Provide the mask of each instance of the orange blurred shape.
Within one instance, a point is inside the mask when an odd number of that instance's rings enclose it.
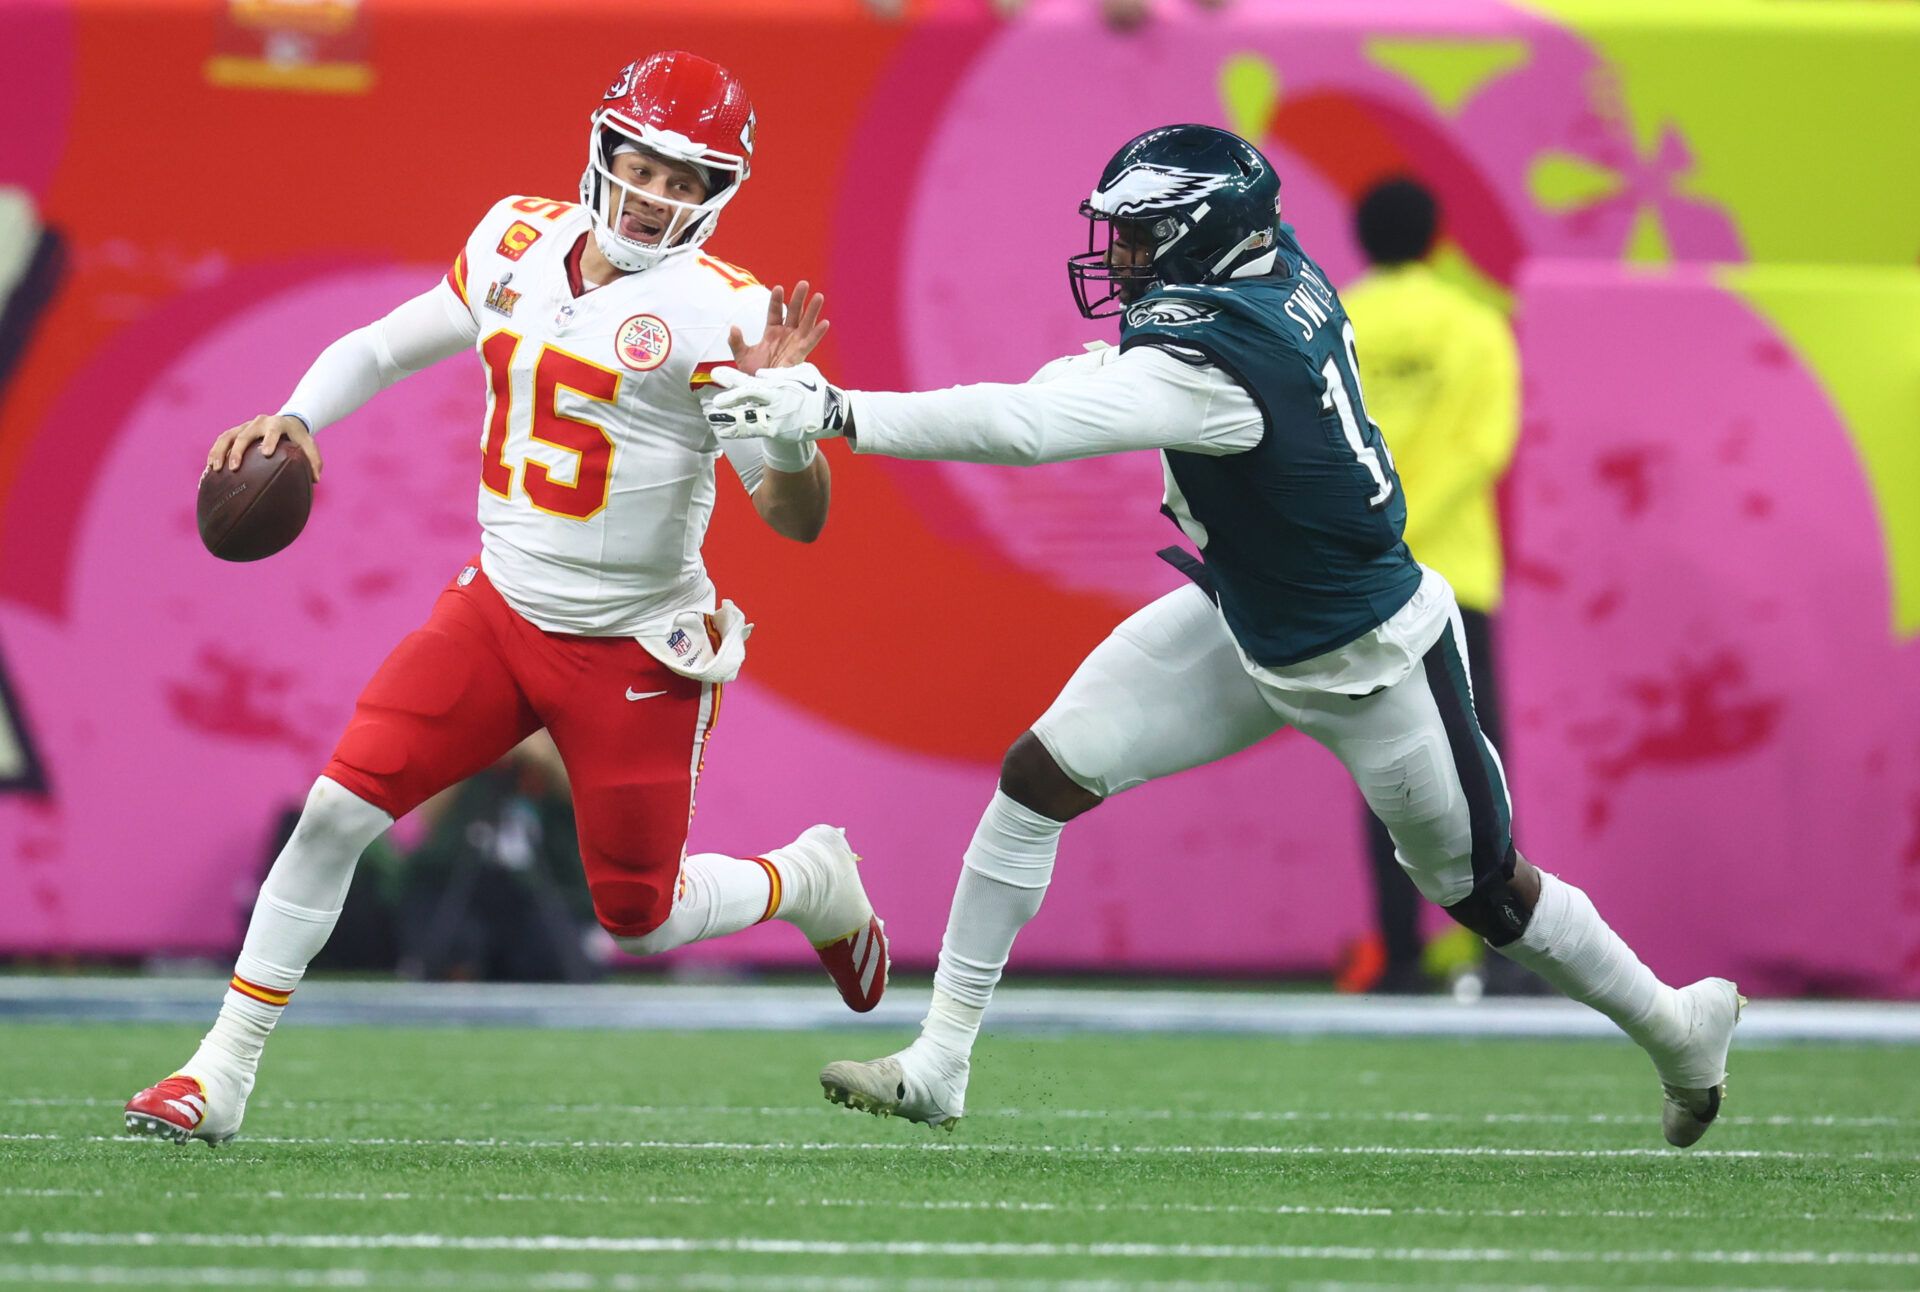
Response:
[[[229,19],[243,26],[325,35],[343,32],[362,15],[360,0],[229,0]]]

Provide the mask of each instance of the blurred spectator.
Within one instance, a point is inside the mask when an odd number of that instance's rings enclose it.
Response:
[[[1435,196],[1415,180],[1395,177],[1368,190],[1358,202],[1355,229],[1371,270],[1340,293],[1355,329],[1366,408],[1384,433],[1408,500],[1405,539],[1417,560],[1439,571],[1455,589],[1465,633],[1476,713],[1489,742],[1505,753],[1496,677],[1492,621],[1501,596],[1503,562],[1495,490],[1514,452],[1518,434],[1518,357],[1512,329],[1500,313],[1438,275],[1429,263],[1442,216]],[[1372,983],[1347,982],[1354,989],[1407,992],[1432,986],[1422,968],[1419,894],[1397,864],[1387,829],[1368,811],[1366,818],[1383,963]]]
[[[446,792],[441,802],[427,805],[435,814],[427,839],[409,861],[401,910],[402,948],[400,972],[414,978],[522,981],[586,981],[598,976],[598,967],[586,953],[587,938],[597,929],[578,854],[572,805],[563,767],[549,737],[539,732],[497,764]]]

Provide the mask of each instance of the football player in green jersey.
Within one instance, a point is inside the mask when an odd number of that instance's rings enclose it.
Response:
[[[1405,505],[1387,442],[1366,412],[1352,326],[1327,278],[1279,218],[1279,180],[1267,158],[1245,140],[1212,126],[1176,125],[1141,134],[1112,157],[1081,212],[1090,221],[1089,250],[1069,261],[1075,298],[1086,317],[1121,317],[1121,345],[1050,363],[1027,385],[980,384],[918,394],[841,391],[807,364],[747,376],[721,369],[709,419],[720,436],[805,441],[844,436],[856,452],[911,458],[1029,465],[1149,448],[1164,456],[1166,511],[1201,553],[1181,559],[1195,581],[1136,612],[1091,653],[1047,712],[1007,750],[998,787],[966,852],[923,1033],[906,1051],[870,1062],[834,1062],[820,1076],[832,1100],[947,1127],[962,1115],[972,1044],[1017,932],[1040,907],[1064,823],[1131,786],[1220,758],[1292,726],[1328,748],[1349,770],[1420,892],[1498,950],[1612,1020],[1648,1052],[1664,1090],[1663,1131],[1676,1146],[1694,1143],[1720,1112],[1729,1044],[1742,1001],[1731,981],[1712,977],[1678,989],[1663,984],[1608,926],[1580,888],[1531,864],[1516,851],[1502,762],[1476,722],[1453,589],[1404,544]]]

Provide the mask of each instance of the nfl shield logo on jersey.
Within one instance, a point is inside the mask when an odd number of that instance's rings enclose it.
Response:
[[[463,587],[470,585],[478,572],[478,566],[468,565],[462,569],[457,578],[457,585]]]
[[[661,365],[667,359],[671,346],[671,335],[664,321],[652,314],[641,314],[630,317],[622,323],[616,335],[615,349],[620,361],[634,371],[649,371]]]
[[[667,644],[677,658],[685,659],[693,649],[693,643],[686,631],[681,629],[675,629],[666,640]]]

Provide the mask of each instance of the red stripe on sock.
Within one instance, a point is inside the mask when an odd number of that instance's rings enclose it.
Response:
[[[765,857],[756,857],[751,859],[762,867],[768,877],[770,885],[770,893],[766,909],[757,922],[765,922],[773,917],[779,909],[782,896],[782,882],[777,867]]]
[[[244,979],[236,974],[230,980],[229,988],[258,1001],[277,1007],[284,1007],[290,999],[293,990],[281,991],[262,986]]]

